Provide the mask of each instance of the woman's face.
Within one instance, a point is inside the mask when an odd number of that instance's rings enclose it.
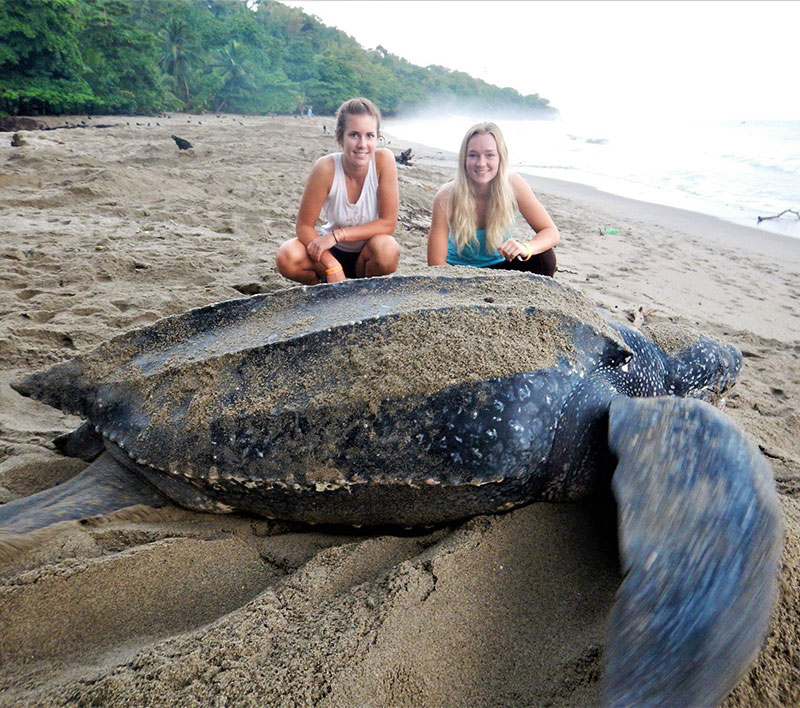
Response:
[[[341,144],[344,158],[352,165],[367,165],[372,158],[378,144],[377,125],[377,120],[374,116],[367,114],[360,114],[356,115],[347,115],[344,133]]]
[[[489,184],[497,174],[499,166],[499,157],[495,137],[488,133],[475,135],[468,141],[465,165],[468,177],[478,184]]]

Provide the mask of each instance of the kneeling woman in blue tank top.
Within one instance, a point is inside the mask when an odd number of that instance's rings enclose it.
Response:
[[[432,220],[428,241],[428,265],[449,264],[528,271],[552,277],[556,269],[556,258],[553,249],[560,241],[559,232],[548,213],[536,198],[527,182],[520,176],[509,171],[507,149],[502,133],[496,124],[489,122],[476,124],[467,132],[461,144],[457,173],[454,180],[443,185],[434,199]],[[518,210],[535,233],[529,240],[512,238],[512,225]]]

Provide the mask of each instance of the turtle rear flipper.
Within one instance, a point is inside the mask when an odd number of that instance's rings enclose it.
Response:
[[[771,469],[754,445],[715,408],[698,400],[669,398],[637,399],[620,398],[611,403],[608,441],[619,462],[611,484],[618,504],[620,545],[624,577],[610,618],[605,661],[605,702],[606,706],[710,706],[719,704],[752,662],[765,637],[775,593],[782,539],[780,516]]]
[[[103,453],[87,468],[71,479],[57,486],[28,497],[15,500],[0,506],[0,558],[5,544],[14,544],[11,538],[61,522],[104,514],[138,504],[159,507],[169,503],[166,498],[137,474],[124,468],[108,453]]]
[[[96,432],[94,426],[87,420],[75,430],[58,436],[52,440],[55,447],[64,455],[82,459],[90,463],[101,455],[105,448],[103,437],[100,433]]]

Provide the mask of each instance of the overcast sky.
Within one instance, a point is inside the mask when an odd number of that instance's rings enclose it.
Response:
[[[285,4],[297,7],[346,32],[367,49],[380,45],[418,65],[437,64],[465,72],[494,84],[513,87],[523,94],[538,93],[571,119],[588,113],[662,115],[691,113],[699,117],[747,119],[760,118],[800,118],[798,79],[800,32],[800,2],[760,0],[572,1],[524,0],[379,0],[285,0]]]

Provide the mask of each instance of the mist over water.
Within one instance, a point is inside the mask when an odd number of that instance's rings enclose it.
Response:
[[[800,238],[800,219],[792,214],[758,223],[757,217],[773,216],[788,208],[800,212],[800,121],[717,120],[684,118],[659,120],[589,118],[540,120],[518,117],[494,118],[505,134],[513,170],[588,185],[617,195],[712,215],[727,221]],[[467,128],[490,115],[427,111],[384,120],[384,131],[402,138],[456,153]]]

